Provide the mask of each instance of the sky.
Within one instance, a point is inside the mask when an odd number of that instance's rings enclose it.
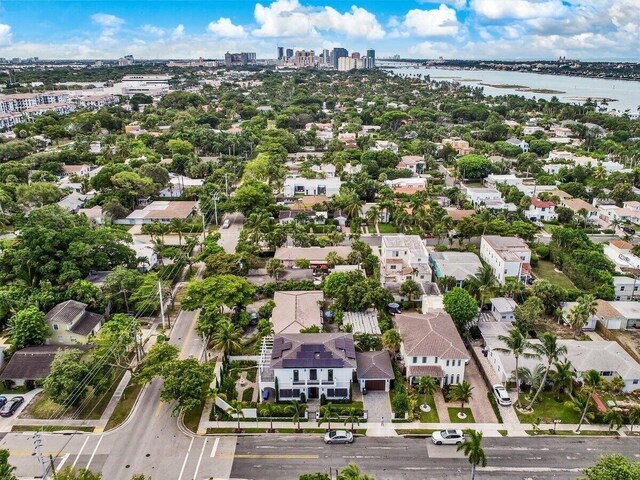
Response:
[[[111,59],[130,54],[137,58],[221,58],[226,51],[256,52],[259,58],[275,58],[277,47],[321,50],[341,46],[352,52],[375,48],[378,57],[399,54],[403,58],[492,59],[514,60],[555,59],[560,56],[585,60],[640,60],[640,0],[443,0],[436,2],[429,0],[252,0],[0,0],[0,57],[37,57],[49,59]]]

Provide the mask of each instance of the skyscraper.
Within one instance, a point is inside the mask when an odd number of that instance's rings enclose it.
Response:
[[[333,68],[338,71],[339,59],[339,58],[346,57],[349,55],[348,50],[344,48],[339,47],[333,49],[333,58],[332,56],[333,64]]]
[[[282,60],[284,56],[284,48],[279,46],[277,48],[277,58],[278,60]]]
[[[370,68],[375,68],[375,50],[373,49],[368,49],[366,55],[367,57],[371,59],[370,62]]]
[[[286,55],[287,59],[291,59],[294,55],[294,53],[293,49],[289,48],[287,48],[286,51]]]

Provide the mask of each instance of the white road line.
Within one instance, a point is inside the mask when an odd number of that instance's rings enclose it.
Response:
[[[91,463],[99,447],[101,442],[104,437],[101,435],[91,456],[85,468],[88,469],[89,469]]]
[[[58,466],[57,467],[58,469],[62,469],[64,465],[70,456],[72,454],[68,453],[62,457],[62,458]]]
[[[201,451],[196,467],[193,477],[193,480],[197,480],[197,475],[201,464],[202,458],[209,438],[205,438]]]
[[[210,456],[212,458],[214,458],[217,452],[218,444],[219,446],[220,437],[216,437]]]
[[[188,450],[183,463],[178,480],[181,480],[184,473],[185,468],[194,440],[195,437],[192,437],[191,440]]]
[[[72,468],[75,468],[78,461],[88,441],[88,440],[92,437],[88,436],[87,437],[85,440],[72,465]]]

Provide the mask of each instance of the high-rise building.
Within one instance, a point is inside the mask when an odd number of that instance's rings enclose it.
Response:
[[[284,48],[279,46],[277,48],[277,58],[278,60],[282,60],[284,56]]]
[[[294,54],[294,53],[293,49],[289,48],[287,48],[286,51],[286,58],[289,59],[293,58]]]
[[[248,64],[252,64],[256,62],[256,53],[252,52],[231,53],[227,52],[225,55],[225,66],[243,66]]]
[[[357,59],[361,58],[361,56],[359,52],[353,52],[351,56],[351,58]]]
[[[375,50],[370,48],[370,49],[367,50],[366,56],[371,59],[370,61],[371,63],[371,67],[369,68],[375,68]]]
[[[362,57],[358,58],[354,57],[350,57],[340,57],[338,63],[338,71],[347,71],[355,69],[369,69],[373,68],[370,57]]]
[[[348,57],[349,54],[347,49],[339,47],[333,49],[333,54],[332,58],[333,62],[333,68],[337,70],[338,70],[339,64],[339,59],[343,57]]]
[[[315,53],[313,50],[309,51],[301,50],[295,52],[294,63],[296,66],[303,67],[309,67],[315,65]]]
[[[326,65],[330,65],[331,63],[330,51],[327,49],[323,49],[323,63]]]

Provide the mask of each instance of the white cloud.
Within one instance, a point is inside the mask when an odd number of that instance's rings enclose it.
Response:
[[[158,36],[163,36],[165,33],[164,29],[161,28],[153,25],[148,24],[141,26],[141,30],[147,33]]]
[[[533,45],[538,48],[554,51],[561,49],[564,51],[569,50],[590,50],[611,47],[617,43],[601,34],[595,34],[591,32],[586,32],[581,34],[565,37],[556,35],[538,36],[534,36],[533,41]]]
[[[467,5],[467,0],[418,0],[418,3],[424,4],[425,3],[438,3],[442,4],[449,5],[459,10],[464,9]]]
[[[11,26],[6,24],[0,24],[0,45],[7,45],[11,43],[12,39],[12,37]]]
[[[258,37],[291,37],[318,36],[318,30],[327,30],[343,34],[352,37],[361,37],[369,39],[379,39],[384,37],[385,32],[375,15],[365,9],[353,5],[350,11],[342,13],[333,8],[328,6],[317,8],[303,5],[297,0],[276,0],[266,7],[257,2],[254,12],[254,17],[260,27],[251,32]]]
[[[409,34],[421,36],[452,36],[457,35],[460,25],[457,19],[456,10],[441,4],[438,9],[428,10],[413,9],[407,12],[403,25],[407,30]]]
[[[247,33],[242,25],[234,25],[230,19],[225,17],[221,17],[215,22],[210,22],[208,26],[207,30],[217,36],[223,38],[243,38],[247,36]]]
[[[637,0],[623,0],[615,3],[609,8],[608,13],[611,18],[612,23],[620,30],[632,34],[636,35],[640,34],[640,6]]]
[[[100,37],[98,38],[98,42],[107,43],[113,43],[115,34],[119,31],[121,26],[125,23],[125,20],[114,15],[102,13],[97,13],[91,16],[92,21],[102,27],[102,31]]]
[[[185,34],[185,28],[183,24],[180,24],[174,28],[171,35],[172,39],[175,40],[182,38]]]
[[[548,18],[559,17],[563,16],[569,13],[567,7],[563,4],[562,0],[471,0],[470,5],[474,12],[483,17],[493,20],[498,20],[507,18],[514,19]]]

